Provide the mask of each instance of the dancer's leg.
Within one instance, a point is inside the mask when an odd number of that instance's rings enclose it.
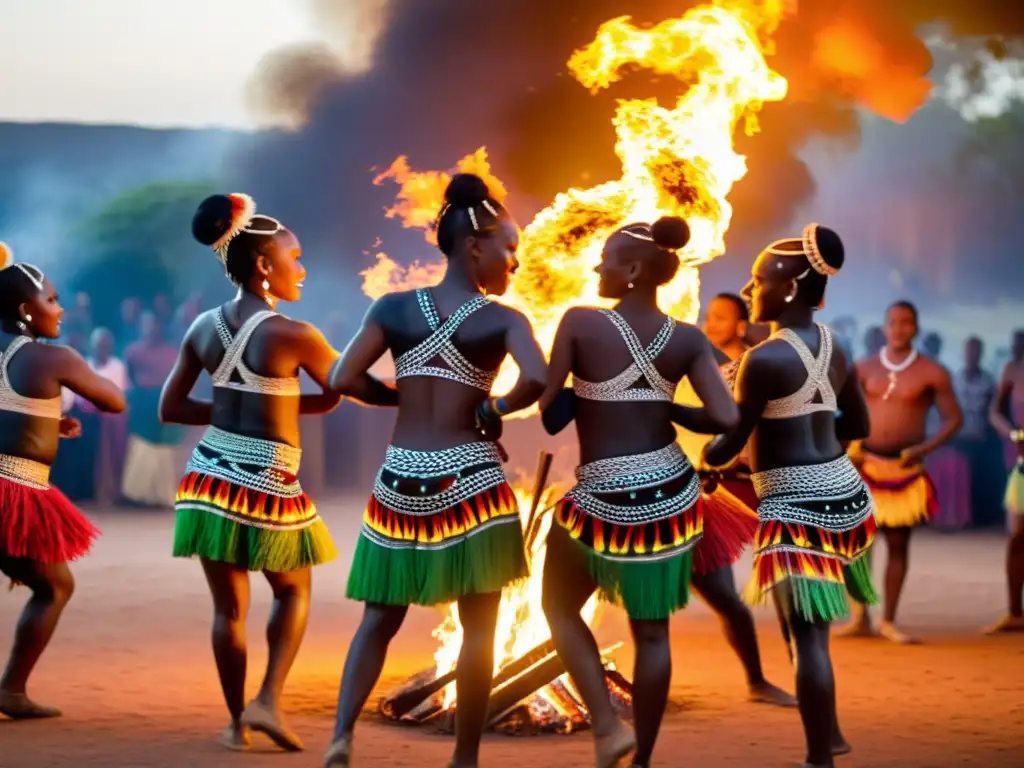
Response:
[[[458,600],[459,619],[463,629],[463,639],[456,670],[456,687],[458,706],[456,712],[456,744],[451,765],[458,768],[473,768],[478,765],[480,740],[486,723],[487,707],[492,685],[494,661],[494,637],[501,592],[465,595]]]
[[[671,680],[672,668],[668,620],[631,620],[630,624],[636,649],[633,684],[634,690],[633,710],[637,745],[633,765],[646,768],[650,763],[654,747],[667,704]]]
[[[879,627],[879,633],[891,641],[906,644],[918,642],[895,627],[895,619],[909,564],[909,545],[912,527],[887,527],[882,529],[886,541],[887,553],[887,562],[884,583],[885,590],[883,620]]]
[[[796,686],[800,712],[805,732],[807,747],[806,765],[815,768],[832,768],[834,741],[838,730],[836,724],[834,675],[829,650],[829,624],[825,622],[809,622],[790,611],[789,623],[796,648]]]

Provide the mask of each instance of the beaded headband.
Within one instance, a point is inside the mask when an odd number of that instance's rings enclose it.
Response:
[[[16,268],[24,274],[31,282],[37,291],[42,291],[44,286],[44,276],[41,270],[33,265],[26,264],[15,262],[13,251],[6,243],[0,241],[0,269],[4,269],[8,267],[12,267]]]
[[[466,209],[468,213],[474,233],[480,231],[478,221],[474,209],[477,206],[468,206]],[[495,218],[499,216],[498,212],[488,199],[484,199],[479,205],[482,207]],[[445,215],[452,206],[449,204],[445,204],[438,215],[438,222]]]
[[[787,238],[773,242],[764,250],[769,253],[786,256],[803,255],[807,258],[811,268],[821,275],[828,277],[838,274],[839,270],[829,265],[821,255],[817,243],[817,231],[820,225],[813,223],[806,226],[800,238]],[[799,246],[799,250],[783,250],[778,247],[784,244],[795,244]],[[804,278],[806,272],[796,279]]]
[[[639,225],[631,225],[632,228],[628,227],[619,230],[619,232],[635,239],[653,243],[653,237],[651,233],[651,226],[644,224]]]
[[[231,226],[211,247],[222,263],[226,263],[228,249],[232,240],[241,233],[255,234],[263,236],[270,236],[284,231],[285,227],[276,219],[263,215],[260,218],[269,222],[274,225],[274,229],[253,229],[249,228],[256,214],[256,202],[249,196],[242,193],[232,193],[227,196],[232,204]]]

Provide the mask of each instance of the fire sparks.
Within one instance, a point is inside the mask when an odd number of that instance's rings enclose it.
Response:
[[[661,290],[662,305],[677,317],[693,322],[698,314],[698,266],[722,254],[732,213],[727,197],[734,184],[746,174],[746,159],[733,150],[733,134],[741,120],[748,134],[757,131],[756,114],[764,103],[785,98],[787,81],[767,65],[760,36],[774,30],[786,3],[749,1],[699,7],[649,28],[636,27],[626,16],[605,22],[589,45],[573,54],[567,66],[581,85],[596,91],[620,79],[627,67],[638,66],[678,78],[685,89],[672,108],[651,99],[620,100],[614,119],[622,177],[588,189],[574,188],[560,194],[523,229],[519,254],[520,267],[503,302],[523,311],[531,319],[541,345],[550,348],[560,317],[572,304],[608,305],[597,294],[597,279],[593,271],[608,235],[624,224],[673,214],[687,219],[691,230],[691,242],[681,255],[683,265],[675,279]],[[436,172],[417,173],[401,158],[375,182],[389,179],[401,185],[397,205],[387,212],[409,226],[427,228],[437,214],[448,175]],[[435,283],[441,274],[419,266],[409,271],[383,261],[364,275],[367,295]],[[491,174],[483,148],[459,162],[458,169],[482,172],[497,193],[505,193]],[[510,360],[500,372],[495,392],[510,390],[518,372]]]

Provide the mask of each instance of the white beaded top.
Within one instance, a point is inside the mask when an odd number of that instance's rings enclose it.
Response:
[[[212,375],[213,386],[239,391],[272,396],[297,396],[301,394],[299,377],[276,378],[261,376],[251,371],[244,363],[242,358],[248,343],[257,327],[263,322],[277,313],[268,310],[257,312],[246,321],[233,337],[224,317],[223,308],[219,308],[214,315],[217,332],[225,349],[225,353],[218,367]],[[232,377],[236,372],[242,381],[233,381]]]
[[[14,339],[0,355],[0,410],[45,418],[61,419],[62,413],[62,399],[59,395],[53,398],[34,398],[26,397],[16,392],[11,385],[8,374],[8,367],[10,360],[16,352],[29,343],[33,343],[32,339],[26,336],[19,336]]]
[[[837,408],[836,396],[829,379],[829,371],[833,347],[831,332],[828,328],[816,323],[821,339],[819,352],[817,358],[812,354],[806,344],[790,329],[780,329],[771,337],[781,339],[789,343],[798,354],[808,374],[807,378],[801,388],[792,394],[782,398],[768,401],[761,416],[766,419],[780,419],[793,418],[819,412],[835,412]],[[813,401],[820,394],[820,402]]]
[[[624,318],[613,310],[600,310],[616,327],[634,361],[617,376],[603,382],[589,382],[573,375],[573,388],[576,395],[587,400],[610,402],[637,401],[658,401],[673,402],[677,384],[666,380],[657,369],[653,362],[668,344],[677,323],[670,316],[646,349]],[[650,387],[639,387],[633,386],[643,379],[649,383]]]

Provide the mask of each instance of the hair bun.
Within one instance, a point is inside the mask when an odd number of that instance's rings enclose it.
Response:
[[[214,195],[207,198],[199,205],[192,221],[192,233],[196,240],[205,246],[214,246],[230,233],[235,234],[246,226],[255,214],[255,202],[247,194],[233,193],[228,195]]]
[[[842,240],[834,230],[821,226],[816,226],[814,234],[814,239],[819,253],[827,265],[837,271],[842,268],[845,258],[845,250]]]
[[[684,248],[690,240],[690,230],[686,221],[680,217],[666,216],[658,219],[651,227],[651,236],[656,245],[661,248],[674,251]]]
[[[10,266],[14,263],[14,255],[12,249],[4,242],[0,241],[0,269],[4,269]]]
[[[477,175],[469,173],[458,173],[453,176],[445,191],[445,203],[458,208],[469,208],[478,206],[490,197],[490,191],[485,181]]]

